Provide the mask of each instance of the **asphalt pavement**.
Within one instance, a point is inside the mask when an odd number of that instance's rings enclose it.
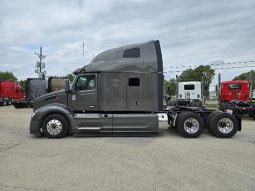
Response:
[[[32,109],[16,109],[11,106],[6,107],[0,107],[0,191],[25,191],[30,190],[49,191],[78,190],[85,191],[117,190],[143,191],[159,191],[163,190],[170,191],[205,191],[209,190],[226,191],[255,191],[255,121],[247,118],[243,120],[243,130],[230,139],[221,139],[213,137],[207,130],[198,138],[194,139],[181,138],[174,128],[168,129],[168,124],[162,122],[159,136],[149,137],[69,137],[58,139],[37,138],[29,134],[29,125]]]

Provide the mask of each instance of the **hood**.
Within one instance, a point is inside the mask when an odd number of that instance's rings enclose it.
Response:
[[[63,105],[67,105],[67,93],[63,90],[59,90],[61,91],[56,91],[49,93],[45,94],[41,96],[36,99],[35,100],[33,104],[34,108],[34,112],[37,109],[46,105],[52,104],[54,103],[58,103]]]
[[[57,90],[59,91],[54,91],[43,95],[35,99],[35,101],[39,101],[43,99],[48,98],[55,96],[58,96],[65,93],[65,90]]]

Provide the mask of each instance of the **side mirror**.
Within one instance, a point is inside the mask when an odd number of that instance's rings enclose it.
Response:
[[[65,92],[68,93],[71,91],[70,86],[69,80],[65,82]]]

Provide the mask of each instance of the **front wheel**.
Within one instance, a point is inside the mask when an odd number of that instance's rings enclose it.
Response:
[[[205,126],[203,119],[198,115],[196,113],[188,112],[184,112],[183,114],[182,112],[177,120],[177,128],[179,132],[183,137],[190,138],[195,138],[201,135]]]
[[[52,114],[48,116],[43,120],[42,127],[43,133],[44,133],[46,137],[51,138],[60,138],[64,137],[67,133],[68,129],[68,124],[66,120],[62,115],[56,114]]]
[[[224,113],[222,112],[216,114],[211,118],[209,126],[210,128],[210,132],[215,136],[221,138],[229,138],[235,135],[238,129],[238,122],[236,118],[232,115],[228,113]]]

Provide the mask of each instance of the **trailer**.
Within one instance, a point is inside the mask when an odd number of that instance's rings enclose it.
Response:
[[[66,82],[65,90],[52,92],[39,97],[34,102],[34,106],[29,129],[31,134],[39,136],[44,135],[49,138],[60,138],[64,137],[68,134],[103,135],[157,135],[159,131],[159,124],[158,113],[163,113],[167,114],[169,124],[177,129],[183,137],[192,138],[198,137],[203,132],[204,128],[208,128],[211,133],[217,137],[222,137],[226,138],[234,136],[237,131],[241,131],[241,120],[239,116],[234,114],[218,111],[205,109],[200,107],[176,106],[167,110],[163,110],[163,63],[159,41],[150,41],[143,43],[130,45],[108,50],[95,57],[89,64],[74,71],[76,76],[71,86]]]
[[[255,103],[253,103],[252,96],[252,92],[250,92],[250,86],[249,81],[245,80],[234,80],[230,81],[225,81],[221,82],[219,100],[219,106],[220,110],[225,111],[230,111],[238,115],[245,115],[247,114],[255,120]]]
[[[69,80],[64,78],[58,77],[54,77],[52,76],[47,79],[37,78],[28,78],[26,82],[26,97],[23,99],[15,101],[13,104],[15,107],[16,108],[22,108],[26,107],[30,108],[33,107],[33,103],[35,99],[47,93],[64,89],[66,81],[68,81]]]
[[[53,92],[54,91],[58,91],[64,89],[65,87],[66,82],[70,80],[62,77],[60,77],[52,76],[48,78],[47,85],[47,93]]]
[[[0,105],[4,106],[9,105],[10,105],[14,102],[18,100],[20,100],[24,98],[24,94],[21,87],[19,83],[15,81],[5,80],[1,81],[0,82]]]
[[[37,78],[27,78],[26,85],[26,97],[23,98],[25,99],[15,101],[13,104],[15,108],[33,107],[33,103],[36,98],[47,93],[46,85],[46,81],[45,79]]]

